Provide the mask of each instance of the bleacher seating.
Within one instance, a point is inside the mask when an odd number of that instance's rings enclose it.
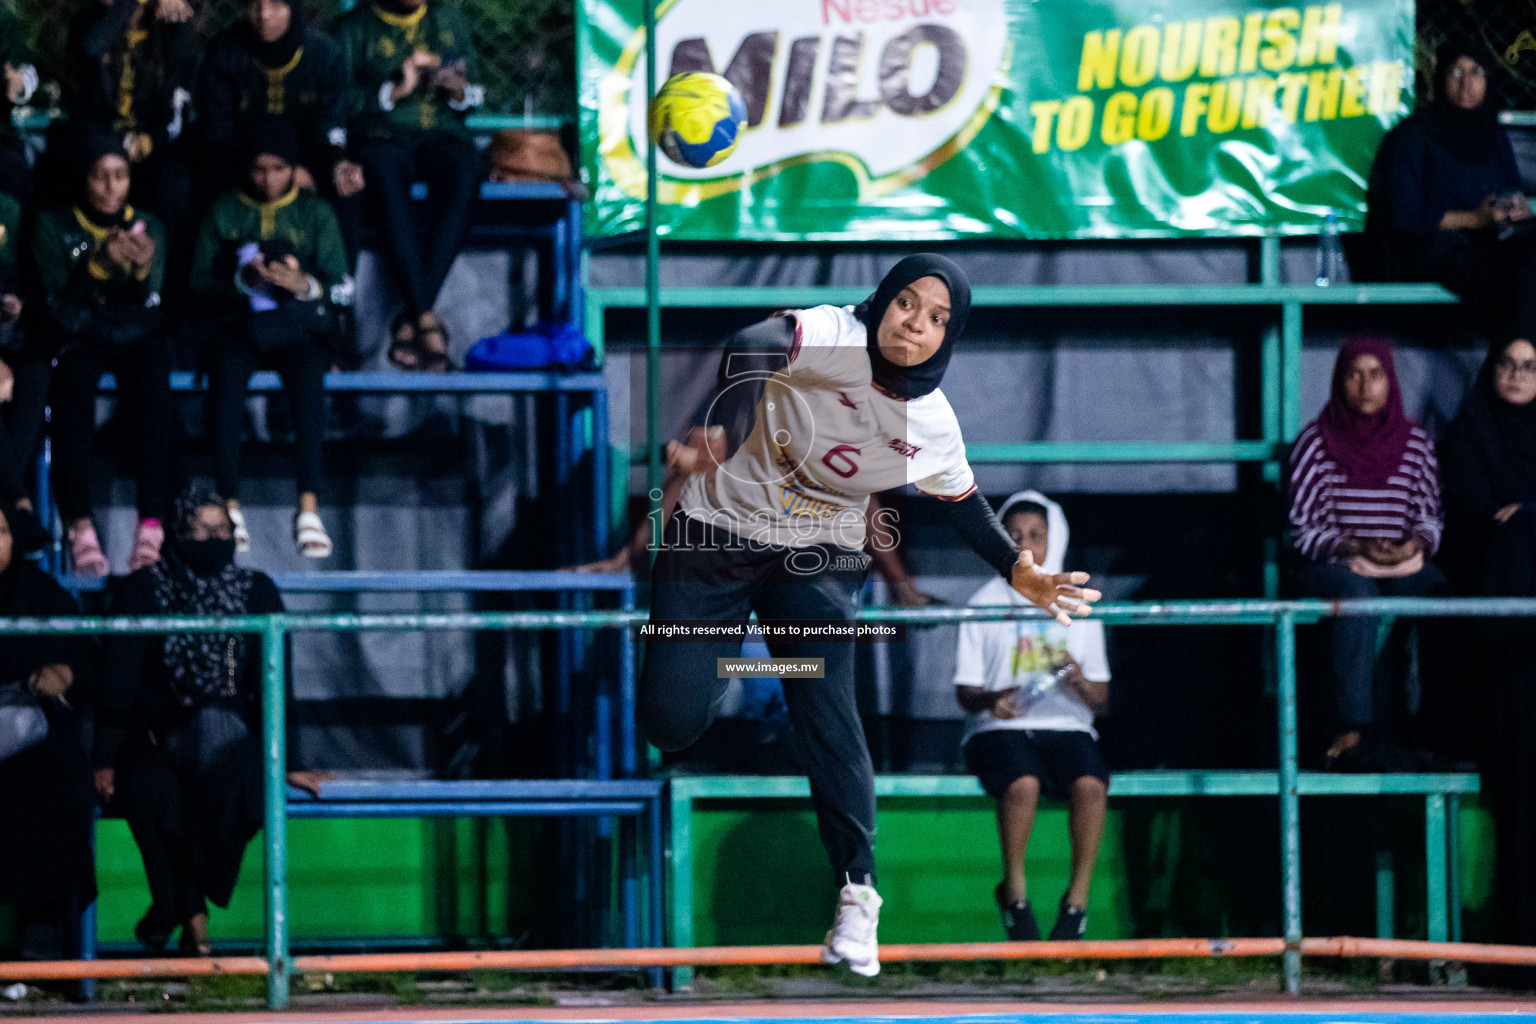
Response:
[[[1301,772],[1297,789],[1301,796],[1424,796],[1425,813],[1427,938],[1431,941],[1460,941],[1459,830],[1454,826],[1459,797],[1480,792],[1480,778],[1471,774],[1349,774]],[[809,783],[804,777],[675,775],[668,780],[667,907],[668,943],[673,946],[693,945],[694,887],[691,816],[700,802],[735,807],[766,801],[792,802],[808,807]],[[1205,771],[1145,770],[1114,773],[1110,785],[1110,799],[1255,796],[1278,797],[1282,779],[1276,771]],[[976,779],[968,776],[932,775],[877,775],[876,795],[879,800],[933,800],[963,798],[991,803]],[[1393,882],[1378,877],[1376,917],[1381,938],[1391,938]],[[673,987],[690,986],[691,968],[674,968]]]
[[[804,778],[677,776],[665,781],[625,779],[384,783],[340,781],[323,784],[319,798],[290,789],[285,812],[292,818],[332,817],[558,815],[624,817],[637,827],[620,855],[625,943],[634,946],[642,936],[639,862],[646,863],[647,941],[660,945],[664,919],[670,945],[690,945],[693,937],[693,868],[689,822],[697,804],[806,800],[809,786]],[[1261,436],[1227,442],[1027,443],[970,445],[968,456],[975,463],[1191,461],[1258,463],[1275,470],[1300,426],[1300,359],[1305,310],[1315,306],[1445,304],[1457,299],[1439,286],[1423,284],[1344,285],[1327,288],[1279,282],[1279,238],[1268,237],[1259,245],[1257,283],[1187,286],[982,286],[973,291],[976,307],[1263,307],[1275,313],[1261,340]],[[500,245],[530,237],[549,242],[555,273],[544,278],[540,306],[586,330],[601,359],[609,310],[644,308],[645,292],[637,288],[583,288],[581,205],[558,185],[486,185],[471,236],[473,244]],[[593,543],[606,553],[608,546],[608,406],[602,373],[418,374],[343,372],[326,375],[326,390],[339,395],[549,393],[576,398],[591,430],[562,430],[561,466],[573,466],[590,454]],[[1455,815],[1458,798],[1480,791],[1477,776],[1454,774],[1348,775],[1300,774],[1300,795],[1403,795],[1424,797],[1427,861],[1428,938],[1438,941],[1460,938]],[[337,572],[276,574],[280,589],[297,592],[618,592],[624,609],[634,608],[633,581],[625,577],[580,576],[566,573],[414,572]],[[1273,771],[1139,771],[1115,775],[1111,797],[1280,796],[1281,774]],[[667,309],[774,308],[862,301],[868,288],[668,288],[660,300]],[[876,794],[884,800],[985,799],[976,781],[966,776],[879,776]],[[616,763],[620,776],[635,772],[633,649],[625,633]],[[198,393],[204,382],[185,372],[173,375],[173,392]],[[271,393],[281,388],[276,374],[260,373],[252,379],[252,393]],[[669,810],[664,914],[661,840],[663,800]],[[657,457],[655,435],[624,458],[649,462]],[[526,125],[478,118],[476,129]],[[674,983],[687,986],[691,971],[679,968]],[[1378,920],[1392,921],[1390,905],[1378,908]],[[562,404],[559,418],[567,423],[573,411]],[[107,376],[101,390],[110,394],[116,383]],[[1265,573],[1272,596],[1277,572]],[[77,579],[69,582],[85,591],[93,584]]]

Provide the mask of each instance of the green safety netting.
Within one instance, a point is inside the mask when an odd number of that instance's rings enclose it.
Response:
[[[1426,98],[1433,95],[1432,85],[1434,49],[1445,37],[1452,34],[1465,35],[1481,40],[1500,62],[1504,73],[1500,78],[1500,90],[1506,107],[1517,110],[1536,110],[1536,0],[1420,0],[1417,7],[1418,41],[1416,60],[1420,80],[1417,95]]]

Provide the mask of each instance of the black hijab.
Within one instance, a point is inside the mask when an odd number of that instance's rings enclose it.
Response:
[[[245,159],[245,173],[242,183],[243,190],[258,203],[266,203],[265,197],[257,194],[250,172],[251,166],[258,157],[265,155],[278,156],[293,168],[301,162],[301,146],[297,130],[290,119],[275,115],[263,115],[242,131],[243,152]]]
[[[937,390],[949,363],[955,344],[963,332],[971,305],[970,285],[965,272],[954,262],[938,254],[920,253],[903,259],[887,274],[873,295],[856,309],[856,314],[866,327],[868,352],[874,383],[884,391],[901,399],[918,398]],[[878,328],[889,306],[907,286],[925,277],[935,277],[944,282],[950,293],[950,316],[940,348],[924,362],[913,366],[900,366],[883,357],[878,344]]]
[[[1472,442],[1488,466],[1493,499],[1496,505],[1536,502],[1536,400],[1521,406],[1511,405],[1497,395],[1494,376],[1496,366],[1515,339],[1492,346],[1472,390],[1465,400],[1458,418],[1463,421]],[[1531,340],[1536,330],[1519,335],[1526,340]]]
[[[285,67],[294,57],[303,44],[307,29],[307,20],[304,14],[301,0],[285,0],[290,10],[290,23],[284,34],[275,41],[269,42],[262,39],[255,27],[248,18],[242,21],[242,30],[247,47],[256,60],[267,69],[277,69]]]
[[[161,559],[151,569],[156,602],[164,613],[199,615],[241,615],[247,612],[254,574],[233,564],[234,540],[192,540],[189,534],[199,508],[210,505],[225,506],[223,499],[206,488],[190,487],[178,497]],[[249,641],[245,634],[171,633],[164,638],[163,657],[172,690],[182,707],[200,707],[217,698],[235,696],[237,668],[244,659]]]
[[[265,115],[256,119],[242,130],[247,166],[261,155],[275,155],[291,165],[299,165],[301,146],[297,129],[290,119],[276,115]]]
[[[1426,114],[1426,125],[1431,136],[1455,157],[1469,163],[1481,163],[1494,159],[1498,151],[1500,135],[1497,66],[1486,46],[1474,38],[1463,35],[1451,35],[1436,51],[1436,95],[1434,104]],[[1478,63],[1486,73],[1486,92],[1482,105],[1470,111],[1450,103],[1445,86],[1446,79],[1453,66],[1460,57],[1467,57]]]
[[[88,180],[99,160],[108,155],[115,155],[127,159],[122,136],[93,129],[80,138],[75,146],[73,163],[76,169],[78,193],[78,208],[85,217],[98,227],[106,229],[128,227],[131,205],[127,203],[115,214],[109,215],[96,210],[89,201]]]

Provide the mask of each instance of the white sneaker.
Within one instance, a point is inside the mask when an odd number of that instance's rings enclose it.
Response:
[[[873,887],[849,882],[840,889],[839,902],[833,928],[826,935],[820,957],[824,963],[835,964],[846,960],[854,973],[867,977],[879,975],[877,928],[881,898]]]

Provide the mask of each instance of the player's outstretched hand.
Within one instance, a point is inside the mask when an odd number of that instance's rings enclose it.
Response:
[[[1089,574],[1082,572],[1047,574],[1034,563],[1032,553],[1027,548],[1022,551],[1011,572],[1011,584],[1014,589],[1035,605],[1051,613],[1062,626],[1070,626],[1072,616],[1085,616],[1091,613],[1092,604],[1102,599],[1101,591],[1083,587],[1089,580]]]
[[[691,429],[686,443],[670,442],[667,447],[667,464],[671,472],[686,476],[701,472],[711,472],[726,460],[726,440],[723,428],[717,425],[707,428],[695,427]]]

